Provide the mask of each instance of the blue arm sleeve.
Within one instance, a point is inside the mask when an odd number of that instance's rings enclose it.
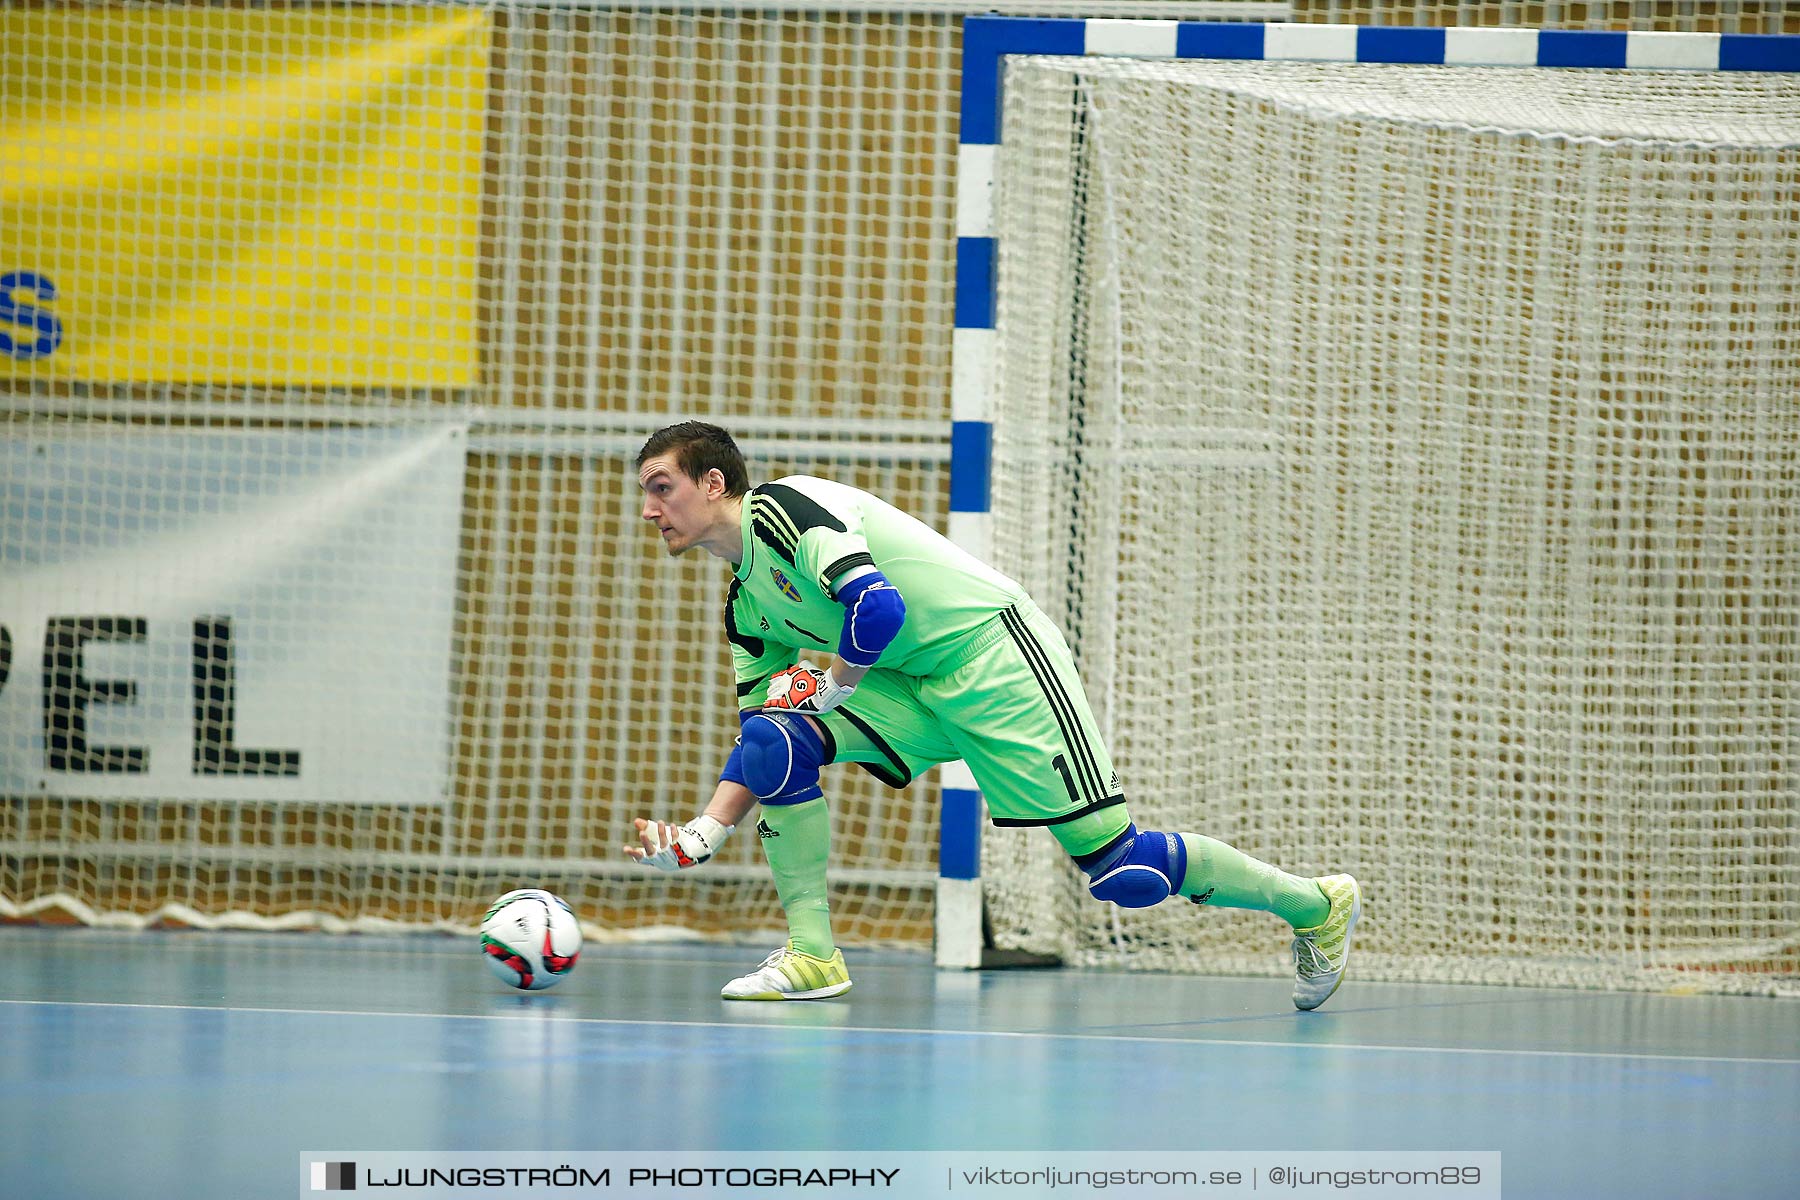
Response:
[[[838,649],[839,656],[852,666],[871,667],[901,630],[905,619],[905,604],[900,592],[877,570],[865,574],[844,585],[837,597],[847,610]]]

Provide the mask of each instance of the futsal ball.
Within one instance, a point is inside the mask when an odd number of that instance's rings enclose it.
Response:
[[[581,950],[582,936],[576,917],[564,900],[542,889],[522,889],[506,893],[496,900],[481,921],[480,942],[483,959],[494,974],[509,986],[524,990],[543,990],[556,984],[573,970]]]

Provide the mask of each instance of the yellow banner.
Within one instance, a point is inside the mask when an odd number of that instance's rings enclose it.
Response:
[[[480,9],[409,7],[293,11],[62,9],[0,12],[0,90],[7,118],[0,126],[0,377],[116,382],[200,382],[361,387],[461,387],[475,382],[477,366],[476,296],[490,20]]]

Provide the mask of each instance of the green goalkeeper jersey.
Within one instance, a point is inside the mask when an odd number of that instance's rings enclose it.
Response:
[[[845,615],[834,586],[861,565],[875,567],[898,589],[907,607],[904,625],[874,666],[914,676],[929,676],[981,626],[1026,596],[1022,587],[908,514],[862,490],[812,476],[789,476],[751,489],[742,506],[743,561],[737,564],[727,597],[725,617],[741,703],[760,703],[766,678],[804,656],[822,661],[837,652]]]

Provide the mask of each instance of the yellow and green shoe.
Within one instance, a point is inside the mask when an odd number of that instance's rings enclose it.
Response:
[[[1296,929],[1292,947],[1296,970],[1296,982],[1292,1001],[1302,1011],[1316,1010],[1333,995],[1343,980],[1354,929],[1362,910],[1361,890],[1357,881],[1346,873],[1316,879],[1330,906],[1326,919],[1319,925],[1305,929]]]
[[[769,955],[756,971],[730,981],[722,988],[721,998],[733,1000],[767,1000],[774,1001],[819,999],[838,995],[848,991],[852,985],[841,950],[834,949],[830,959],[821,959],[797,950],[790,943]]]

